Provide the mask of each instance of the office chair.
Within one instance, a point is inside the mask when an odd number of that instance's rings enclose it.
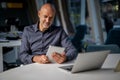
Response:
[[[120,28],[113,28],[113,30],[112,28],[108,34],[107,38],[105,42],[105,44],[115,44],[119,46],[120,48]]]
[[[87,26],[85,25],[80,25],[76,27],[76,31],[75,35],[72,40],[71,40],[73,44],[77,50],[79,52],[83,51],[81,50],[82,46],[82,41],[87,31]]]
[[[11,17],[12,18],[8,18],[5,20],[5,24],[9,26],[10,27],[10,31],[8,35],[7,34],[6,39],[11,40],[15,40],[20,39],[17,33],[18,29],[19,22],[20,22],[19,18]]]
[[[114,44],[110,44],[106,45],[88,45],[86,49],[86,52],[101,51],[104,50],[110,50],[112,54],[113,53],[120,53],[120,47],[119,49],[118,45]]]
[[[18,26],[20,21],[19,18],[11,17],[9,19],[8,17],[5,21],[6,24],[10,26],[13,25]]]

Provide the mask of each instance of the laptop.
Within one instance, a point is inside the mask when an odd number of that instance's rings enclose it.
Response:
[[[79,53],[73,65],[68,65],[66,67],[66,65],[58,67],[67,71],[70,71],[72,73],[82,72],[91,70],[100,69],[104,62],[107,56],[110,52],[110,50],[106,50],[108,51],[101,51],[91,52],[83,53]]]

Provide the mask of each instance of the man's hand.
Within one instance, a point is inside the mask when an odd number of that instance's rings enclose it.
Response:
[[[53,60],[58,63],[60,64],[66,61],[66,57],[65,53],[60,54],[56,52],[55,51],[52,55]]]
[[[39,63],[42,64],[50,63],[50,62],[47,56],[45,55],[37,55],[33,57],[33,62]]]

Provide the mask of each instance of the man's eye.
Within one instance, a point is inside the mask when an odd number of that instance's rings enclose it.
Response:
[[[44,16],[44,18],[47,18],[47,16]]]

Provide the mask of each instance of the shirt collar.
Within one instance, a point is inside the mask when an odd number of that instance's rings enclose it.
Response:
[[[41,32],[39,29],[39,22],[38,22],[34,25],[33,25],[35,32],[40,31]],[[53,27],[52,24],[49,29],[44,32],[46,32],[51,31]]]
[[[35,31],[35,32],[40,31],[39,28],[39,22],[38,22],[34,25],[33,26],[33,27]]]

